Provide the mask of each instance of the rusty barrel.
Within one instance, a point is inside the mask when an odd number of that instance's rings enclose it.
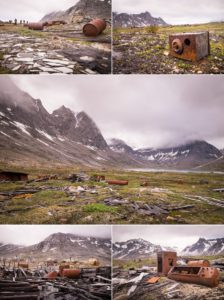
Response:
[[[29,23],[28,26],[28,28],[34,30],[38,30],[42,31],[44,28],[43,23]]]
[[[45,278],[50,279],[56,279],[58,275],[59,274],[55,271],[53,271],[49,273],[45,276]]]
[[[106,28],[107,25],[105,20],[101,19],[95,19],[90,22],[84,25],[83,30],[84,35],[89,36],[97,36],[103,32]]]
[[[200,260],[196,261],[188,261],[187,265],[189,266],[196,267],[210,267],[210,264],[208,260]]]
[[[63,270],[66,269],[70,269],[70,265],[68,264],[61,264],[59,267],[59,272],[62,277]]]
[[[122,180],[107,180],[106,182],[111,185],[128,185],[128,181]]]
[[[79,278],[81,274],[81,270],[79,269],[63,269],[62,273],[62,277],[70,278],[73,279],[77,279]]]

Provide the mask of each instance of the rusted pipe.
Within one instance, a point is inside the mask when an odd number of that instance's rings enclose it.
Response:
[[[84,35],[89,36],[97,36],[103,32],[106,28],[107,25],[105,20],[101,19],[95,19],[90,22],[84,25],[83,30]]]
[[[81,270],[79,269],[63,269],[62,273],[62,277],[70,278],[73,279],[77,279],[79,278],[81,274]]]
[[[111,185],[128,185],[128,181],[122,180],[107,180],[106,182]]]

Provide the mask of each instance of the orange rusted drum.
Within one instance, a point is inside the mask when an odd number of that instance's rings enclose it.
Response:
[[[100,34],[105,30],[107,25],[105,20],[101,19],[95,19],[88,23],[89,24],[84,25],[83,30],[84,35],[89,36],[98,36]]]
[[[54,271],[53,271],[49,273],[45,276],[45,278],[50,279],[56,279],[58,275],[58,272]]]
[[[18,263],[18,267],[25,269],[28,269],[29,267],[29,265],[25,263]]]
[[[219,285],[220,274],[217,268],[207,267],[201,267],[181,266],[176,266],[178,267],[174,267],[169,271],[168,276],[170,279],[182,282],[197,284],[211,287],[215,287]]]
[[[199,260],[195,261],[188,261],[187,265],[189,266],[196,267],[210,267],[210,264],[208,260]]]
[[[81,274],[81,270],[79,269],[63,269],[62,273],[62,277],[70,278],[73,279],[77,279],[79,278]]]
[[[120,180],[108,180],[106,181],[108,184],[115,185],[128,185],[128,181]]]
[[[61,264],[59,267],[59,272],[62,277],[63,270],[66,269],[70,269],[70,265],[68,264]]]
[[[28,26],[28,28],[34,30],[38,30],[42,31],[44,28],[43,23],[29,23]]]

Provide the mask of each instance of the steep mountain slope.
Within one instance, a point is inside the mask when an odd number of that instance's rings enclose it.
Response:
[[[84,112],[75,113],[63,106],[50,114],[44,108],[40,100],[33,99],[30,95],[20,90],[9,77],[2,77],[0,80],[0,142],[0,155],[1,161],[8,161],[9,157],[11,162],[33,165],[47,162],[49,166],[56,163],[61,164],[74,164],[99,167],[104,166],[125,165],[129,164],[138,165],[135,161],[125,155],[121,155],[111,151],[108,146],[100,131],[92,119]]]
[[[121,153],[134,154],[134,150],[129,146],[122,140],[118,139],[112,139],[108,141],[108,144],[111,150],[115,152]]]
[[[165,21],[161,18],[156,18],[152,16],[149,12],[146,12],[138,14],[116,13],[113,13],[113,17],[114,27],[142,27],[152,25],[167,25]]]
[[[184,255],[188,256],[201,255],[223,255],[224,253],[224,238],[210,239],[200,238],[197,242],[190,246],[188,246],[183,250],[181,254]]]
[[[150,242],[143,239],[132,239],[125,242],[117,242],[113,244],[113,257],[116,259],[133,259],[144,258],[148,258],[153,255],[154,255],[158,252],[164,250],[173,250],[170,248],[165,248],[159,245],[157,245],[150,243]]]
[[[25,247],[16,245],[4,245],[0,246],[0,256],[3,257],[31,257],[47,259],[47,258],[58,259],[68,259],[71,257],[75,259],[87,259],[93,257],[97,258],[103,261],[110,261],[111,249],[111,244],[109,239],[98,238],[92,237],[85,237],[72,234],[68,233],[56,233],[51,235],[41,242],[37,244],[30,246]]]
[[[111,19],[111,0],[80,0],[79,2],[65,11],[61,11],[53,12],[44,16],[41,20],[41,22],[57,20],[63,20],[69,23],[77,23],[75,22],[80,21],[84,18],[100,18]]]

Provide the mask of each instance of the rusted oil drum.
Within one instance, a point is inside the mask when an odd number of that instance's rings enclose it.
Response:
[[[42,31],[44,28],[43,24],[41,23],[29,23],[28,26],[28,28],[34,30],[38,30]]]
[[[122,180],[108,180],[106,181],[108,184],[115,185],[128,185],[128,181]]]
[[[78,279],[80,277],[81,271],[80,269],[63,269],[62,273],[62,277],[64,277],[74,279]]]
[[[50,279],[56,279],[58,275],[59,274],[55,271],[53,271],[49,273],[45,276],[45,278]]]
[[[89,36],[97,36],[103,32],[105,30],[107,25],[105,20],[101,19],[95,19],[93,20],[85,25],[84,24],[83,31],[84,35]]]
[[[19,262],[18,267],[25,269],[28,269],[29,267],[29,265],[25,263],[20,263]]]
[[[200,260],[196,261],[188,261],[187,265],[189,266],[196,267],[210,267],[210,264],[208,260]]]
[[[59,272],[62,277],[63,270],[66,269],[70,269],[70,265],[68,264],[61,264],[59,267]]]

